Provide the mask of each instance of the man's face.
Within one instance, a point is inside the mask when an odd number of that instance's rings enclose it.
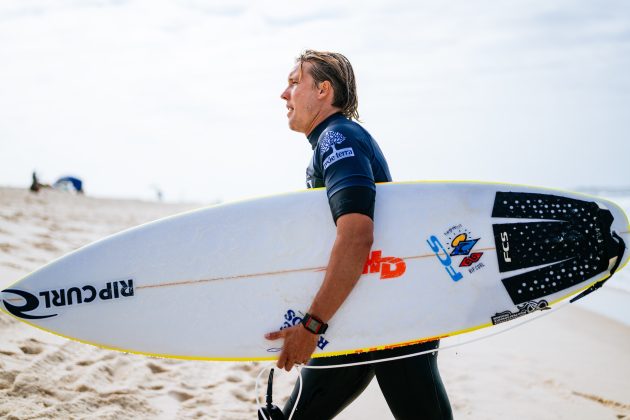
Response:
[[[322,107],[322,101],[318,99],[318,91],[314,84],[314,81],[310,73],[310,63],[304,62],[300,67],[300,62],[293,68],[288,77],[288,85],[281,95],[281,98],[285,100],[288,111],[287,115],[290,129],[303,133],[308,135],[313,128],[313,124]]]

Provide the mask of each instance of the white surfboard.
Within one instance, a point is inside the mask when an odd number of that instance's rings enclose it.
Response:
[[[261,360],[277,358],[277,348],[263,337],[268,332],[298,323],[321,284],[336,233],[323,188],[215,206],[153,222],[106,238],[50,263],[1,292],[2,310],[29,324],[69,338],[110,349],[175,358],[217,360]],[[623,267],[630,257],[623,244],[630,242],[628,221],[622,209],[610,201],[578,194],[504,184],[418,182],[378,184],[375,217],[375,241],[361,280],[331,322],[328,332],[320,339],[315,357],[379,349],[454,335],[510,321],[582,292],[608,277],[611,270]]]

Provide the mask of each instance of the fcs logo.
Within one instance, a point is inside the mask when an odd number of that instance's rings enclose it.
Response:
[[[371,252],[366,262],[363,270],[363,274],[374,273],[380,273],[380,280],[395,278],[402,276],[406,270],[406,263],[401,258],[388,256],[386,257],[382,257],[382,250],[377,250]]]
[[[511,258],[509,256],[509,240],[508,233],[503,231],[500,235],[504,261],[507,263],[511,262]]]
[[[452,260],[450,256],[444,247],[436,236],[431,236],[427,242],[429,246],[443,266],[453,281],[458,281],[462,279],[463,275],[455,270],[452,265]]]

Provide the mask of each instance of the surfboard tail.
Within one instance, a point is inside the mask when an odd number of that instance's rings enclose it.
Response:
[[[515,305],[537,300],[572,287],[606,272],[614,273],[624,258],[625,243],[613,226],[614,217],[611,211],[595,202],[548,194],[515,192],[496,192],[492,218],[509,219],[509,222],[492,224],[500,273],[512,273],[501,280],[510,297]],[[600,287],[605,280],[601,280],[595,290]],[[581,297],[589,293],[582,292]]]

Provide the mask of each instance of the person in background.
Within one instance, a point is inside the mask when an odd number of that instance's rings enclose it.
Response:
[[[37,175],[35,171],[33,171],[32,174],[32,182],[30,188],[29,188],[31,192],[35,192],[36,193],[40,190],[42,186],[39,182]]]

